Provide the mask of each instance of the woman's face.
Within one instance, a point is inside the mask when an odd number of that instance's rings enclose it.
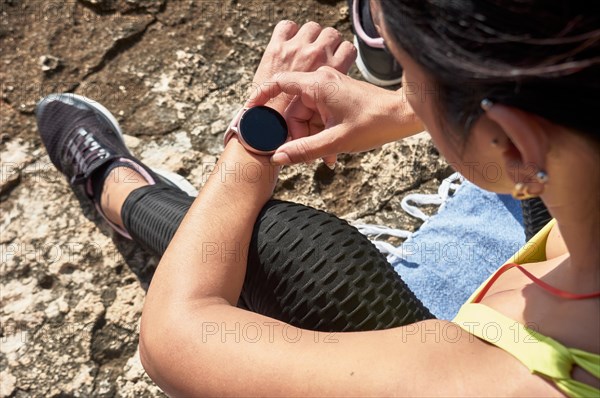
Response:
[[[486,118],[480,118],[473,126],[471,133],[466,141],[462,132],[454,131],[449,123],[443,127],[444,119],[439,113],[437,106],[437,89],[433,80],[420,65],[419,65],[393,41],[393,36],[389,34],[389,28],[385,25],[383,16],[380,6],[380,0],[371,0],[371,8],[374,21],[380,34],[384,39],[388,48],[403,68],[403,76],[402,83],[406,98],[415,112],[423,122],[431,136],[434,143],[450,165],[468,179],[482,188],[500,193],[509,193],[514,184],[508,175],[504,160],[498,150],[492,146],[492,141],[500,134],[498,126]]]

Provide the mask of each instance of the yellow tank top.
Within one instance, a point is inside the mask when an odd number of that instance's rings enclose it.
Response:
[[[600,397],[600,390],[571,378],[571,370],[574,365],[579,366],[597,378],[600,378],[600,355],[566,347],[561,343],[509,318],[489,307],[483,304],[473,302],[483,288],[493,275],[476,290],[462,307],[452,322],[468,332],[508,352],[525,365],[531,372],[545,377],[553,381],[560,390],[570,397]],[[519,264],[544,261],[546,242],[550,231],[556,220],[552,220],[507,262]]]

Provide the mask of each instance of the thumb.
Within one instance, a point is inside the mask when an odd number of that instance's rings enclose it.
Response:
[[[331,158],[331,155],[335,155],[342,151],[341,144],[339,137],[342,137],[343,128],[338,125],[320,132],[314,135],[296,139],[288,142],[278,148],[271,158],[271,163],[275,165],[286,165],[309,162],[321,158]]]

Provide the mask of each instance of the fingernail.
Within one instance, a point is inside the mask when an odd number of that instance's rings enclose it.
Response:
[[[271,158],[270,160],[272,164],[277,165],[284,165],[291,164],[291,160],[289,157],[286,153],[275,153]]]
[[[336,167],[337,162],[330,163],[326,162],[325,161],[325,165],[331,170],[334,170]]]

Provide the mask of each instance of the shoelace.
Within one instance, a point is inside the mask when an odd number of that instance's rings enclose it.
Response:
[[[70,159],[76,171],[72,178],[72,183],[80,179],[85,175],[85,171],[88,166],[97,160],[107,158],[110,154],[95,140],[94,136],[83,128],[80,127],[75,129],[72,137],[67,147],[69,151]]]

